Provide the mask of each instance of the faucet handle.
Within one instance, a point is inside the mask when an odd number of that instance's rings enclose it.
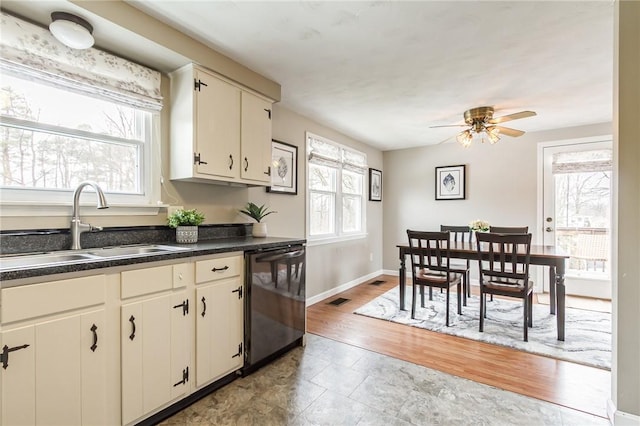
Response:
[[[102,231],[103,229],[103,227],[98,226],[88,225],[90,226],[90,230],[91,232],[96,231]]]

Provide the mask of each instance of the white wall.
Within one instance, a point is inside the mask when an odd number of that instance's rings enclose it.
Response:
[[[528,226],[535,240],[537,236],[537,143],[542,142],[606,135],[612,132],[610,122],[596,125],[527,134],[519,138],[504,137],[495,145],[475,143],[470,148],[464,148],[456,142],[426,147],[384,152],[384,169],[383,182],[385,187],[383,269],[397,270],[399,264],[396,243],[406,243],[406,229],[439,230],[439,225],[466,225],[474,219],[483,219],[496,226]],[[466,164],[466,200],[435,201],[435,167]]]
[[[382,152],[348,137],[328,127],[281,107],[275,104],[273,116],[273,139],[298,146],[298,196],[268,193],[262,188],[249,188],[249,199],[258,204],[266,203],[280,213],[268,216],[267,221],[270,235],[304,237],[306,224],[306,145],[305,136],[306,130],[344,145],[366,152],[369,166],[378,169],[382,169]],[[319,295],[341,285],[382,269],[382,202],[367,202],[367,238],[331,244],[310,246],[307,251],[307,298]],[[369,260],[372,253],[373,259]]]

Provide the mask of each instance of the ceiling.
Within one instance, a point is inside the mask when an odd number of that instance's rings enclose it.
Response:
[[[457,133],[459,128],[429,128],[436,125],[463,124],[463,111],[476,106],[494,106],[497,116],[525,110],[537,111],[537,116],[511,122],[507,126],[530,132],[612,121],[613,65],[613,1],[497,1],[374,1],[303,1],[289,2],[129,0],[130,4],[282,85],[281,105],[355,139],[384,150],[437,144]]]

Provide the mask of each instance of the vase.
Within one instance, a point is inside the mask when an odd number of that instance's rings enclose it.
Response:
[[[267,225],[268,224],[259,222],[253,224],[252,233],[253,237],[266,237],[267,235]]]
[[[177,243],[196,243],[198,239],[198,226],[178,226],[176,229],[176,239]]]

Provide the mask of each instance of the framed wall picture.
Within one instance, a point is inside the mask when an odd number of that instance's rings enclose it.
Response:
[[[382,173],[380,170],[369,168],[369,201],[382,201]]]
[[[267,192],[279,193],[297,195],[297,153],[298,149],[296,146],[272,139],[272,152],[271,175],[271,186],[266,188]]]
[[[465,169],[466,165],[456,165],[454,166],[436,167],[435,170],[436,177],[435,182],[435,200],[461,200],[466,198]]]

